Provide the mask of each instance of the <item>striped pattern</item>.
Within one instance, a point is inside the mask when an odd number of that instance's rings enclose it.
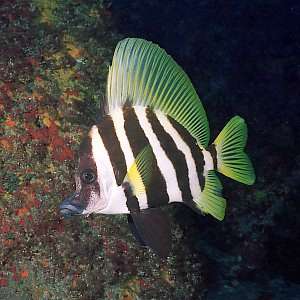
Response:
[[[123,113],[122,109],[118,108],[117,108],[112,116],[112,118],[118,141],[115,142],[117,143],[119,142],[123,152],[125,158],[126,170],[127,171],[123,170],[119,174],[124,177],[121,178],[122,182],[124,178],[128,169],[130,168],[133,163],[135,159],[133,152],[126,134],[125,129],[125,122]],[[140,205],[140,208],[148,208],[147,197],[146,195],[141,195],[138,197],[138,201]],[[112,140],[114,143],[113,139]]]
[[[124,153],[121,147],[121,145],[116,133],[113,120],[109,115],[98,125],[98,131],[104,145],[109,156],[110,162],[111,162],[116,179],[117,184],[120,185],[122,182],[127,170],[126,166]]]
[[[182,138],[183,140],[189,148],[191,152],[193,161],[195,162],[197,175],[200,185],[202,191],[204,189],[205,179],[203,174],[204,166],[205,163],[203,154],[200,150],[198,145],[196,144],[196,140],[185,130],[186,129],[170,117],[167,117],[169,121],[174,128]]]
[[[174,140],[171,135],[167,133],[162,125],[159,121],[156,114],[151,110],[147,108],[147,120],[151,125],[153,132],[155,132],[156,137],[159,143],[157,142],[158,150],[162,149],[164,155],[161,156],[161,163],[162,169],[167,169],[169,172],[169,190],[173,191],[174,195],[169,198],[179,201],[183,201],[183,199],[190,201],[192,198],[189,182],[188,169],[184,154],[178,149]],[[168,166],[163,167],[167,161]],[[178,187],[175,190],[174,187]],[[176,196],[178,197],[176,200]]]
[[[171,137],[175,144],[178,150],[182,152],[186,163],[188,172],[187,179],[185,179],[189,181],[189,189],[191,192],[192,198],[196,199],[199,195],[201,191],[200,182],[198,177],[196,164],[192,153],[190,148],[186,142],[184,141],[182,137],[176,130],[165,115],[159,112],[156,113],[157,118],[167,134]],[[199,150],[197,149],[198,152],[193,155],[199,156]],[[181,170],[184,169],[183,165]],[[184,130],[182,130],[183,135]]]
[[[153,148],[148,139],[145,132],[141,127],[136,113],[134,108],[128,107],[124,107],[123,111],[124,115],[125,122],[124,127],[130,144],[135,157],[147,146],[150,144],[153,151]],[[150,186],[146,190],[147,199],[148,203],[148,207],[157,207],[166,204],[170,201],[169,196],[167,192],[166,180],[162,175],[162,173],[158,166],[157,161],[157,156],[153,162],[152,179]]]
[[[148,108],[137,106],[124,106],[123,109],[118,108],[111,113],[111,115],[105,117],[97,127],[98,131],[97,139],[101,139],[101,144],[105,148],[106,158],[110,161],[105,163],[106,167],[111,169],[105,173],[115,177],[110,182],[115,181],[116,187],[121,185],[128,170],[134,162],[135,158],[146,146],[150,145],[154,154],[153,167],[151,181],[150,185],[146,187],[146,194],[137,197],[140,210],[150,207],[158,207],[171,202],[190,202],[199,197],[204,185],[203,169],[204,167],[204,158],[201,150],[197,145],[195,140],[184,128],[171,118],[160,112],[155,112]],[[117,204],[109,206],[116,210],[105,213],[120,213],[117,208]],[[124,199],[125,195],[120,195],[120,189],[117,197]],[[108,201],[121,201],[112,198]],[[100,169],[102,163],[96,162]]]

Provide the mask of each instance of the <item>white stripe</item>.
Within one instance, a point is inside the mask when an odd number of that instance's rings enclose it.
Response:
[[[206,177],[208,173],[209,170],[214,170],[214,166],[212,157],[210,153],[211,152],[206,151],[203,147],[203,149],[201,149],[203,154],[205,164],[204,165],[203,176]]]
[[[89,134],[92,139],[92,149],[93,157],[94,157],[97,168],[98,176],[99,183],[101,183],[105,185],[105,191],[107,192],[108,188],[111,184],[116,185],[116,180],[114,174],[113,167],[110,160],[109,155],[105,147],[102,139],[99,133],[98,129],[96,125],[94,125],[91,129]]]
[[[115,109],[111,115],[114,125],[116,134],[118,139],[120,143],[120,146],[124,155],[126,164],[127,172],[134,162],[134,156],[125,131],[124,124],[124,117],[122,109],[118,108],[116,109]],[[148,208],[147,197],[146,193],[139,195],[135,195],[137,196],[140,207],[140,209],[143,209]]]
[[[117,197],[113,191],[117,188],[117,185],[112,165],[106,148],[98,131],[98,127],[94,125],[90,130],[89,135],[92,140],[92,151],[94,160],[96,164],[97,170],[98,181],[100,188],[100,197],[99,201],[94,208],[94,210],[88,213],[94,212],[95,213],[129,213],[126,204],[126,197],[122,188],[118,193]],[[106,204],[104,209],[103,204]]]
[[[195,162],[190,149],[176,130],[172,125],[168,119],[163,113],[159,112],[155,112],[158,119],[160,123],[163,127],[166,132],[170,135],[176,145],[177,148],[184,154],[188,169],[188,176],[190,188],[192,195],[193,199],[198,199],[201,192],[201,189]]]
[[[127,199],[124,192],[123,188],[124,187],[115,185],[111,187],[110,192],[110,196],[107,207],[100,211],[99,212],[99,213],[106,214],[129,214],[129,212],[128,208],[126,204]]]
[[[118,108],[116,108],[111,115],[113,123],[114,123],[115,131],[125,158],[127,168],[133,164],[134,160],[134,156],[127,137],[124,127],[124,118],[122,109]]]
[[[141,127],[149,141],[157,161],[158,166],[166,182],[166,186],[170,201],[178,201],[178,202],[182,201],[182,194],[179,188],[177,179],[176,172],[172,163],[167,156],[165,152],[162,148],[159,141],[152,128],[147,118],[146,113],[146,107],[136,106],[134,108]]]

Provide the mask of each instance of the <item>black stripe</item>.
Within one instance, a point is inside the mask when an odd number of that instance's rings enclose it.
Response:
[[[114,124],[110,116],[107,116],[97,125],[99,133],[103,141],[105,147],[109,155],[110,160],[113,167],[114,174],[118,185],[122,184],[122,183],[127,172],[126,161],[117,136],[115,130]]]
[[[216,148],[214,144],[211,144],[207,149],[207,151],[209,151],[212,157],[213,161],[214,168],[217,168],[217,152]]]
[[[80,146],[79,151],[79,164],[76,176],[80,177],[81,185],[81,189],[80,196],[75,198],[76,199],[73,203],[85,209],[88,205],[90,201],[92,192],[97,194],[100,198],[100,187],[97,179],[91,184],[87,185],[82,182],[81,176],[82,172],[88,169],[92,170],[96,176],[97,174],[97,166],[95,161],[93,157],[92,143],[92,139],[89,135],[83,139],[83,140]]]
[[[138,200],[136,196],[134,195],[133,195],[131,186],[130,185],[128,182],[124,182],[122,185],[126,198],[127,199],[126,204],[130,213],[138,213],[140,212],[140,208]]]
[[[197,173],[201,189],[202,190],[204,189],[205,179],[203,175],[204,165],[204,159],[202,151],[196,143],[196,141],[183,126],[170,117],[168,115],[168,119],[172,125],[184,141],[189,147],[191,151],[193,159],[194,159],[196,166]]]
[[[135,158],[146,146],[150,145],[149,141],[140,125],[137,117],[135,112],[133,108],[126,105],[123,109],[125,123],[124,125],[126,134],[134,156]],[[169,199],[167,191],[165,179],[163,177],[157,165],[157,161],[154,156],[152,175],[150,185],[146,188],[148,207],[158,207],[168,203]]]
[[[184,154],[178,149],[173,139],[164,129],[157,118],[156,114],[151,110],[147,108],[147,117],[152,127],[152,128],[158,139],[162,148],[172,163],[174,167],[179,187],[182,193],[182,197],[184,201],[191,201],[193,198],[191,193],[189,180],[188,173],[188,169]]]

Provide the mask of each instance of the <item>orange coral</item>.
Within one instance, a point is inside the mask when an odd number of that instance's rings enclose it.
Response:
[[[6,151],[10,151],[9,152],[13,150],[13,146],[12,139],[9,137],[0,137],[0,147],[6,150]]]
[[[27,214],[30,209],[34,207],[37,208],[40,206],[40,202],[36,197],[34,190],[34,189],[31,185],[27,185],[20,188],[20,189],[16,194],[15,196],[21,199],[23,203],[24,206],[23,207],[16,210],[16,214],[21,217]]]
[[[53,159],[60,161],[69,160],[74,160],[74,154],[72,150],[67,146],[65,141],[59,134],[59,129],[57,125],[54,120],[50,118],[49,114],[44,113],[42,117],[43,122],[46,127],[34,129],[29,123],[25,124],[27,131],[33,139],[39,140],[41,142],[49,145],[48,149],[50,150]],[[27,114],[26,118],[31,119],[35,114],[34,112]]]
[[[15,127],[16,126],[16,122],[14,121],[9,117],[8,117],[6,121],[4,123],[5,126],[11,127]]]
[[[26,270],[22,270],[21,272],[20,270],[20,276],[23,280],[24,279],[28,278],[29,274],[30,273]]]
[[[23,207],[16,210],[16,215],[20,217],[25,216],[29,211],[29,209],[25,207]]]

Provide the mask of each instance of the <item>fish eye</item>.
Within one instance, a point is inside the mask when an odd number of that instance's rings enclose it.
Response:
[[[96,175],[94,171],[90,169],[87,169],[83,171],[82,172],[80,176],[80,177],[83,182],[83,183],[88,184],[89,184],[93,183],[96,179]]]

